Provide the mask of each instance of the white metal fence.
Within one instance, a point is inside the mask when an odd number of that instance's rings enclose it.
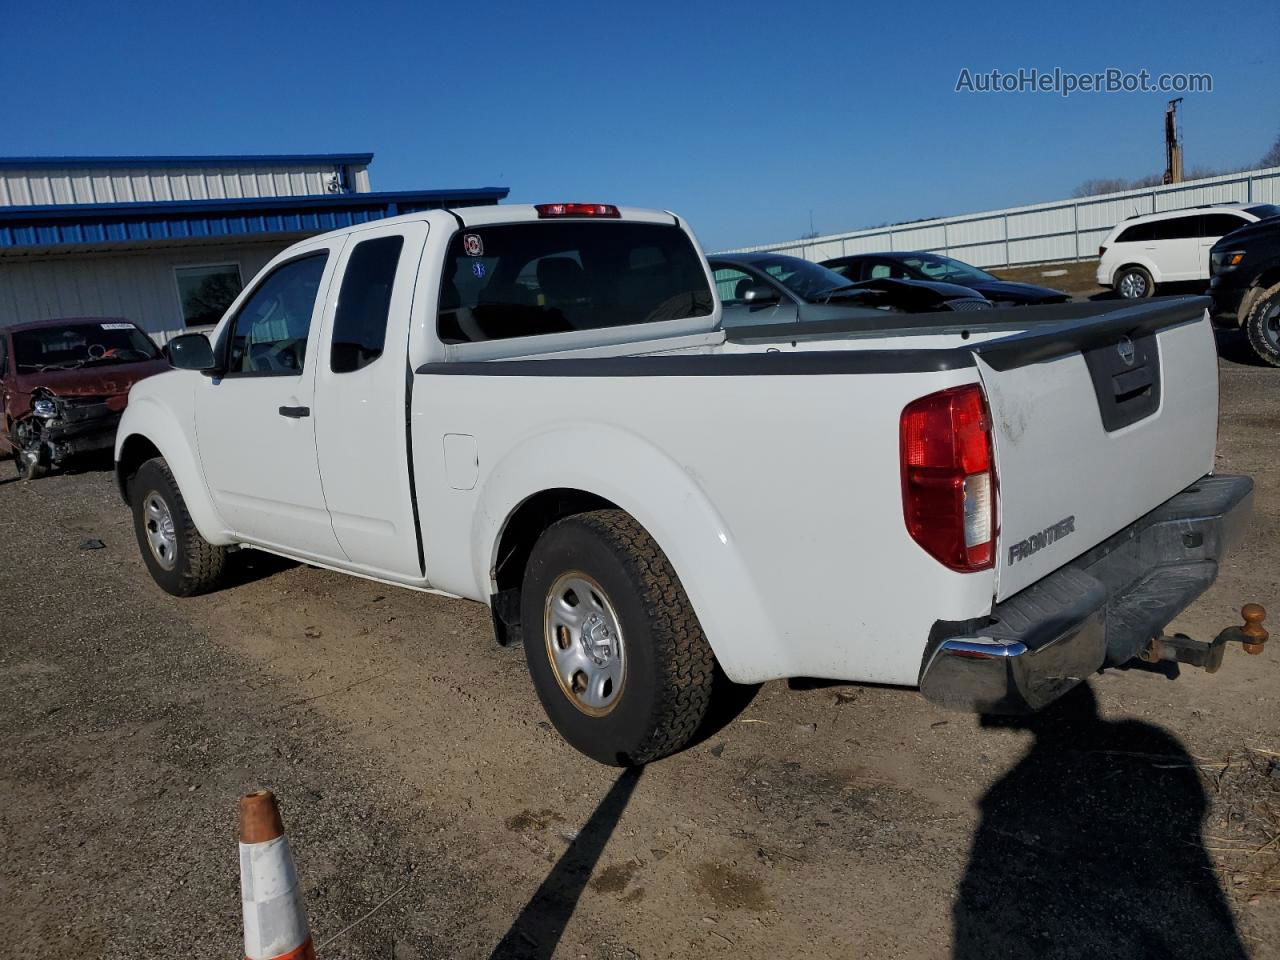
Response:
[[[1131,216],[1214,203],[1235,202],[1280,203],[1280,167],[1270,167],[1176,184],[855,231],[801,240],[737,248],[730,252],[776,251],[817,261],[860,253],[921,250],[946,254],[979,266],[1000,266],[1096,258],[1098,246],[1115,224]]]

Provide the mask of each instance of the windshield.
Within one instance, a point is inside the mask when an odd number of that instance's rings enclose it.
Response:
[[[1259,204],[1247,207],[1244,210],[1260,219],[1267,219],[1273,217],[1280,216],[1280,205],[1272,204]]]
[[[754,259],[748,262],[750,266],[767,274],[803,300],[810,300],[835,288],[850,285],[848,279],[825,267],[801,258],[781,255],[767,259]]]
[[[902,257],[902,262],[909,268],[916,271],[929,280],[965,284],[977,282],[999,280],[992,275],[975,267],[944,256],[931,254],[921,254]]]
[[[54,369],[74,369],[82,366],[138,362],[155,359],[159,356],[157,348],[144,333],[131,323],[120,321],[89,322],[85,321],[18,331],[13,334],[16,368],[20,370],[39,371]]]
[[[631,222],[566,220],[473,227],[458,232],[452,239],[446,255],[437,326],[442,340],[451,344],[595,329],[711,315],[715,305],[703,264],[687,235],[677,226]]]

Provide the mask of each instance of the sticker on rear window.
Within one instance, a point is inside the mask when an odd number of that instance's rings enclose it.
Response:
[[[134,325],[130,323],[102,323],[100,325],[103,330],[130,330],[134,329]]]
[[[485,276],[486,269],[485,265],[482,261],[478,261],[472,264],[472,270],[473,274],[476,278],[481,279]]]
[[[471,257],[478,257],[483,256],[484,250],[482,236],[475,234],[465,234],[463,240],[464,251]]]

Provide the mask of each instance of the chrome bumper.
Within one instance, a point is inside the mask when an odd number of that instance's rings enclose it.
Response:
[[[1020,713],[1041,709],[1102,667],[1128,662],[1216,580],[1219,562],[1240,536],[1251,511],[1253,483],[1247,476],[1216,476],[1205,478],[1075,560],[993,608],[990,616],[976,622],[937,624],[922,666],[920,688],[928,699],[946,707],[989,713]]]

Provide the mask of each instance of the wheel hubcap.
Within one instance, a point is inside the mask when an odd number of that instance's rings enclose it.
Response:
[[[1280,350],[1280,303],[1277,303],[1270,308],[1269,313],[1265,316],[1262,328],[1264,336],[1269,346],[1276,350]]]
[[[588,715],[601,716],[610,712],[620,697],[626,677],[626,661],[624,641],[613,606],[599,584],[585,574],[575,571],[560,576],[551,586],[545,603],[544,632],[548,657],[561,690],[574,706]]]
[[[157,562],[166,570],[173,569],[177,561],[176,546],[176,533],[171,512],[165,500],[156,492],[152,491],[145,497],[143,506],[146,537],[150,549]]]
[[[1145,279],[1142,275],[1135,273],[1126,273],[1121,281],[1120,288],[1122,296],[1126,298],[1140,298],[1144,296],[1146,292],[1146,284]]]

